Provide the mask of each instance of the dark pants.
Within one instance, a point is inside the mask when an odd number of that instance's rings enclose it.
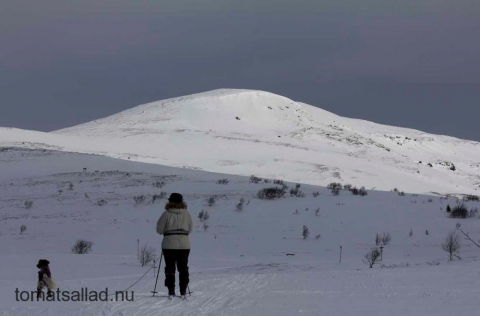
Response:
[[[180,294],[182,295],[186,294],[186,290],[189,282],[188,259],[190,251],[189,249],[163,249],[163,253],[165,260],[165,286],[168,288],[169,294],[174,294],[175,290],[175,275],[176,267],[179,272],[179,276]]]

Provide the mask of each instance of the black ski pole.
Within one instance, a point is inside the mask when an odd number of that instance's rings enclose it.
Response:
[[[158,278],[160,273],[160,269],[163,255],[163,250],[160,257],[160,260],[157,272],[157,276],[155,284],[154,291],[152,292],[154,297],[156,293],[159,293],[157,292],[156,291],[157,284],[158,282]]]

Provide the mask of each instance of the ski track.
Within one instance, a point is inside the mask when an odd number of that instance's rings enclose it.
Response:
[[[83,312],[76,315],[91,315],[114,316],[128,315],[137,316],[152,316],[157,315],[161,312],[163,314],[184,316],[191,315],[235,315],[239,308],[255,304],[249,298],[266,286],[277,277],[275,274],[240,274],[242,275],[229,276],[221,278],[214,278],[191,283],[191,287],[194,291],[191,296],[187,296],[187,300],[183,301],[176,297],[171,301],[164,297],[150,297],[151,293],[136,293],[134,302],[108,302],[97,312],[92,310]]]

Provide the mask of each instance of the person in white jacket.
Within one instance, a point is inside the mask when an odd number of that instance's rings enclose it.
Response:
[[[190,214],[187,209],[187,205],[183,200],[183,196],[178,193],[172,193],[165,207],[165,210],[157,222],[157,233],[164,236],[162,243],[162,249],[165,260],[165,285],[168,289],[169,296],[175,296],[175,271],[177,266],[179,274],[180,295],[185,296],[189,281],[188,260],[190,252],[190,243],[189,236],[192,231],[193,222]]]

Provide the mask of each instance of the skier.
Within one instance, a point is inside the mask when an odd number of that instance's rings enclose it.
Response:
[[[165,260],[165,285],[168,289],[169,300],[175,296],[175,267],[177,267],[179,274],[179,278],[180,294],[182,299],[186,299],[186,290],[189,282],[188,259],[190,251],[190,246],[189,235],[192,231],[192,219],[182,195],[178,193],[172,193],[165,207],[165,210],[157,222],[157,233],[164,236],[162,243],[162,249]]]

